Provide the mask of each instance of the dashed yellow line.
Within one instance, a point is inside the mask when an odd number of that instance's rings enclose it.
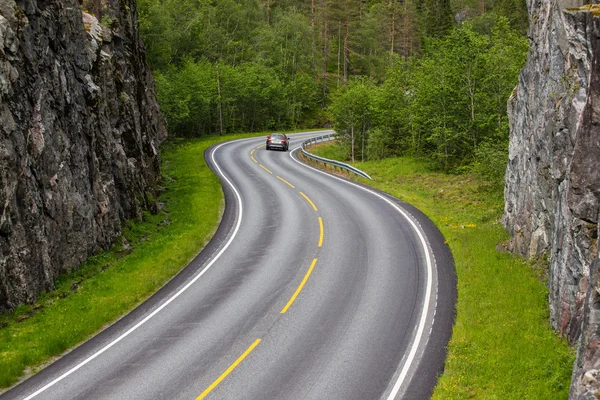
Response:
[[[302,192],[299,193],[308,201],[315,211],[317,211],[317,208],[313,202]]]
[[[263,144],[257,147],[255,148],[258,149],[259,149],[266,146],[266,144]]]
[[[296,187],[284,179],[279,176],[277,176],[278,179],[285,183],[292,188],[294,188]]]
[[[283,314],[287,312],[287,311],[291,306],[301,291],[306,282],[311,274],[316,264],[317,260],[316,258],[315,258],[312,263],[305,276],[295,292],[292,296],[289,301],[283,309],[282,309],[280,313]]]
[[[218,379],[213,382],[205,391],[196,398],[196,400],[202,400],[224,380],[258,345],[261,341],[261,339],[257,339],[227,370],[220,375]],[[310,276],[318,260],[315,258],[312,263],[300,284],[284,308],[279,312],[282,314],[286,313],[302,290]],[[318,217],[320,232],[318,247],[322,247],[324,235],[323,221],[321,217]],[[310,198],[302,192],[299,193],[305,198],[316,212],[317,208]],[[258,162],[253,155],[256,150],[265,146],[264,144],[257,147],[250,152],[251,158],[254,162],[258,164]],[[281,177],[277,176],[278,179],[295,189],[295,186]],[[262,168],[270,174],[274,173],[263,165],[259,164],[261,168]]]
[[[265,165],[260,164],[261,167],[270,174],[273,174],[269,169],[264,166]]]
[[[321,217],[319,217],[318,220],[319,220],[320,230],[320,237],[318,245],[318,247],[322,247],[324,234],[323,221]]]
[[[257,339],[230,367],[216,380],[199,396],[195,400],[200,400],[204,398],[223,380],[246,358],[261,341],[261,339]]]

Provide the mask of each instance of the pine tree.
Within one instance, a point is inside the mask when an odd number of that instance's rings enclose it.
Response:
[[[391,16],[390,31],[390,55],[399,54],[404,60],[413,55],[417,54],[420,46],[421,34],[418,19],[417,7],[414,0],[389,0],[389,11]]]
[[[425,35],[432,37],[441,37],[448,33],[453,25],[453,17],[450,0],[425,0],[423,7],[424,25]]]

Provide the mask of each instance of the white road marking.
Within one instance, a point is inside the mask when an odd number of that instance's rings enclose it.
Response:
[[[427,319],[431,297],[432,287],[432,274],[433,274],[429,248],[425,239],[421,231],[417,226],[413,219],[409,217],[408,213],[402,209],[396,204],[387,198],[376,192],[354,183],[350,182],[307,165],[299,161],[293,157],[293,153],[301,147],[297,147],[290,152],[290,157],[296,162],[304,167],[314,170],[331,178],[336,179],[347,184],[358,188],[372,194],[388,203],[392,207],[398,211],[410,224],[418,235],[425,254],[427,267],[427,283],[425,297],[425,307],[422,311],[420,320],[415,338],[412,344],[411,349],[399,376],[390,393],[386,400],[394,400],[406,378],[416,355],[419,346],[421,342]]]
[[[212,266],[228,248],[238,233],[241,224],[243,213],[243,207],[241,197],[238,191],[228,178],[224,174],[214,158],[214,154],[222,145],[233,143],[238,141],[232,141],[223,143],[214,148],[211,154],[211,158],[219,173],[230,186],[233,190],[237,198],[239,205],[239,216],[234,230],[232,235],[225,245],[202,271],[199,272],[193,279],[159,307],[127,331],[104,347],[77,365],[24,399],[25,400],[30,400],[70,375],[115,345],[144,324],[177,298],[199,279],[205,272],[209,270]],[[243,141],[248,139],[239,139]]]
[[[210,269],[213,265],[229,247],[239,231],[243,214],[243,206],[240,194],[236,188],[232,183],[225,175],[214,159],[214,154],[218,149],[227,144],[243,141],[255,140],[257,138],[245,138],[219,144],[211,151],[211,158],[219,173],[232,189],[234,192],[239,204],[239,216],[233,234],[224,246],[209,263],[205,268],[201,271],[187,284],[155,310],[127,331],[80,363],[22,400],[30,400],[42,393],[78,370],[108,350],[133,332],[161,311],[177,298],[199,279],[204,273]]]

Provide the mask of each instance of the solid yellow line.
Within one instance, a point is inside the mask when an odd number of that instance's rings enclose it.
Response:
[[[230,367],[215,381],[198,397],[197,396],[196,400],[200,400],[204,398],[223,380],[244,360],[261,341],[261,339],[257,339]]]
[[[292,296],[289,301],[280,313],[283,314],[287,311],[295,300],[297,296],[298,296],[309,277],[315,265],[316,265],[317,259],[314,259],[311,265],[304,278],[295,292]]]
[[[290,183],[284,179],[278,176],[277,177],[277,178],[288,185],[292,188],[295,188],[295,186],[294,186]]]
[[[317,208],[313,202],[302,192],[299,193],[311,204],[311,205],[316,212],[317,210]]]
[[[266,171],[271,174],[273,174],[271,171],[261,164],[259,165]]]
[[[252,156],[251,155],[251,159],[256,163],[258,163],[256,159]]]
[[[322,247],[324,234],[323,222],[321,217],[319,217],[320,233],[320,237],[318,247]]]

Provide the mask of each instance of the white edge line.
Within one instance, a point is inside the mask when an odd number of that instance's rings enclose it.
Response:
[[[299,164],[345,183],[356,187],[374,195],[383,200],[398,211],[411,225],[416,232],[419,238],[425,253],[427,268],[427,283],[425,297],[425,306],[422,311],[418,329],[410,351],[399,376],[390,393],[386,400],[394,400],[404,382],[416,355],[419,346],[421,342],[428,315],[432,288],[432,267],[429,248],[421,231],[404,210],[387,198],[378,193],[364,187],[327,173],[313,167],[307,165],[297,160],[293,157],[293,153],[301,147],[297,147],[290,152],[290,157]]]
[[[105,352],[152,318],[178,297],[199,279],[220,257],[230,245],[238,233],[241,223],[243,212],[242,200],[238,191],[228,178],[224,174],[214,158],[214,153],[223,145],[239,141],[226,142],[219,145],[212,150],[211,157],[213,163],[223,178],[232,188],[237,198],[239,205],[239,216],[233,234],[225,245],[205,268],[201,271],[187,284],[155,310],[127,331],[104,347],[62,375],[55,379],[24,399],[29,400],[35,397],[62,380]],[[243,141],[248,139],[239,139]]]

